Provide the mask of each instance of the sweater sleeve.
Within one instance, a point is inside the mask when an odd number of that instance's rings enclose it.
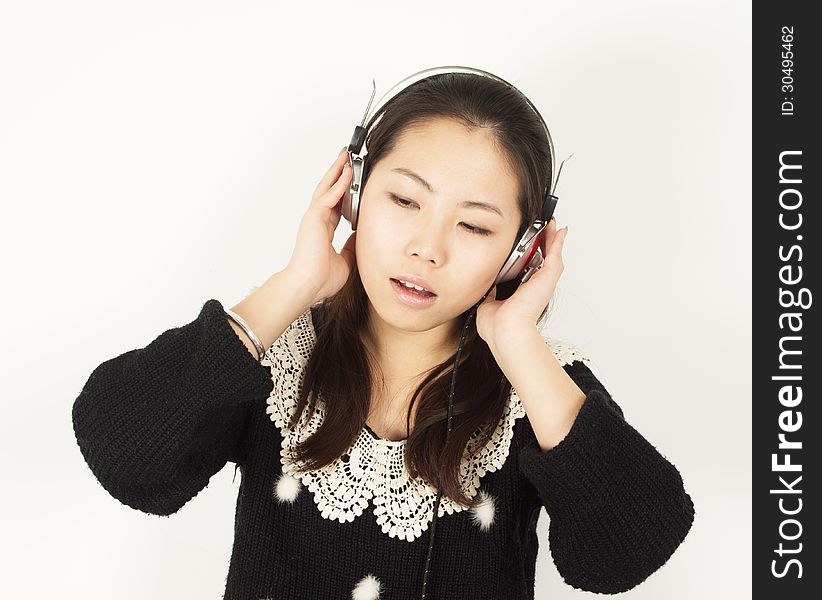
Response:
[[[126,505],[150,514],[169,515],[177,511],[204,488],[212,476],[223,468],[227,461],[243,462],[245,432],[253,401],[267,396],[273,388],[270,371],[255,360],[229,324],[219,300],[207,300],[195,321],[163,332],[144,348],[132,350],[102,363],[94,369],[72,408],[72,420],[76,439],[84,459],[105,490]]]
[[[677,469],[638,432],[624,420],[623,411],[582,361],[576,360],[563,367],[587,396],[567,436],[549,451],[543,453],[529,424],[525,427],[526,435],[519,451],[519,470],[534,487],[550,517],[549,542],[553,559],[558,571],[568,585],[586,591],[609,594],[619,593],[637,586],[666,562],[689,532],[695,516],[694,506]]]

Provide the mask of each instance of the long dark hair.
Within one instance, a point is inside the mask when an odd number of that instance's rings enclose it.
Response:
[[[366,140],[368,155],[363,181],[363,189],[371,169],[394,148],[399,135],[408,127],[436,117],[449,117],[471,128],[488,129],[520,183],[518,201],[522,218],[516,240],[520,238],[526,227],[539,217],[544,191],[551,184],[553,168],[549,146],[542,123],[520,94],[499,81],[473,74],[451,73],[436,75],[411,85],[383,106]],[[405,461],[410,477],[420,477],[434,487],[442,486],[443,494],[467,509],[476,506],[477,498],[469,498],[460,484],[459,468],[464,452],[478,452],[489,440],[504,414],[511,387],[484,340],[478,335],[473,317],[466,334],[455,388],[451,432],[446,446],[447,408],[451,376],[456,353],[429,371],[413,394],[406,418],[407,431],[415,403],[419,402],[414,426],[405,443]],[[303,470],[315,470],[331,463],[348,451],[360,434],[369,416],[372,386],[383,378],[375,357],[362,342],[361,333],[367,329],[367,298],[356,264],[340,292],[315,306],[320,319],[314,319],[318,339],[305,368],[297,408],[289,425],[294,428],[307,405],[309,420],[315,411],[317,392],[323,397],[324,418],[319,430],[292,449],[294,458],[304,462]],[[496,299],[506,299],[514,290],[500,283]],[[468,310],[459,317],[461,333]],[[479,437],[469,446],[470,437],[479,431]],[[309,407],[309,391],[314,391]]]

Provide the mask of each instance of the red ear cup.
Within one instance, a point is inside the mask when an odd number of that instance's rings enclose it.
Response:
[[[529,247],[528,253],[525,259],[525,264],[521,271],[516,276],[521,279],[523,283],[529,279],[538,268],[540,268],[544,261],[544,259],[541,246],[542,234],[539,234]]]
[[[534,222],[523,234],[516,244],[500,271],[494,283],[498,284],[510,281],[526,281],[530,276],[531,272],[542,264],[543,257],[540,245],[542,228],[545,227],[538,222]]]
[[[510,297],[522,283],[526,282],[543,263],[544,259],[541,247],[541,241],[544,234],[544,226],[539,222],[534,222],[525,232],[517,243],[498,274],[494,283],[497,287],[496,296],[497,300],[504,300]]]

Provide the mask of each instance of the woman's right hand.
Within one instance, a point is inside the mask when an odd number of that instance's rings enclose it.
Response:
[[[317,185],[308,208],[301,220],[294,250],[285,270],[304,286],[303,292],[310,298],[313,304],[337,293],[345,284],[355,263],[355,253],[354,248],[356,232],[352,232],[339,254],[332,245],[334,234],[342,215],[342,198],[351,181],[352,169],[349,163],[349,154],[346,146],[340,153]]]

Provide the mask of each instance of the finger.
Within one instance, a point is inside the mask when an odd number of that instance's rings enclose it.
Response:
[[[546,239],[546,251],[550,248],[552,243],[555,238],[557,231],[557,220],[553,216],[547,228]]]
[[[332,207],[337,204],[346,188],[350,185],[353,171],[351,167],[346,163],[343,167],[337,179],[328,191],[329,201]]]
[[[567,226],[557,232],[548,252],[548,258],[552,261],[562,261],[562,252],[567,235],[568,229]]]
[[[352,175],[352,170],[350,166],[344,167],[334,183],[323,193],[318,193],[312,201],[312,205],[325,209],[332,209],[340,203],[347,186],[350,186]]]
[[[320,183],[324,183],[328,188],[338,178],[344,164],[349,163],[349,156],[347,151],[347,147],[343,147],[332,164],[330,166],[323,177]]]
[[[315,195],[319,193],[324,193],[340,176],[343,166],[350,162],[346,145],[340,152],[332,164],[323,176],[315,189]]]
[[[565,229],[557,229],[556,222],[554,224],[552,235],[548,247],[549,251],[551,247],[558,238],[559,234]]]

